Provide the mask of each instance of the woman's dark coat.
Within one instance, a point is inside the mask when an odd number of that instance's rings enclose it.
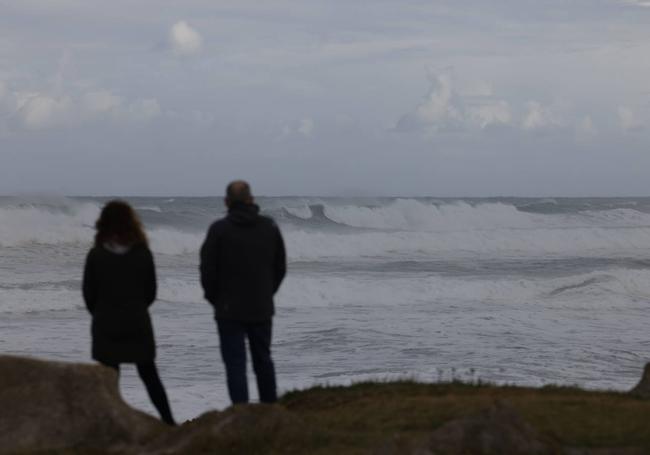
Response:
[[[101,363],[114,364],[123,362],[136,363],[152,361],[155,357],[155,343],[151,321],[148,311],[156,296],[156,282],[155,269],[152,254],[146,245],[139,243],[123,254],[112,252],[101,246],[96,246],[89,251],[86,261],[83,280],[83,296],[87,307],[92,316],[92,357]]]

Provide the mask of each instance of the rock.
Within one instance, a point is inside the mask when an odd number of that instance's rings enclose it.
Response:
[[[647,451],[641,448],[627,447],[629,448],[571,448],[565,449],[562,453],[562,455],[642,455],[647,454]]]
[[[130,450],[149,440],[156,434],[166,430],[166,426],[156,419],[144,413],[131,408],[120,398],[116,373],[109,368],[98,365],[53,362],[10,356],[0,356],[0,452],[38,451],[70,449],[103,451]]]
[[[629,393],[635,396],[643,398],[650,398],[650,363],[647,363],[644,368],[643,372],[642,377],[639,382]]]
[[[285,444],[304,435],[307,428],[303,421],[280,405],[254,404],[233,406],[222,412],[216,411],[208,412],[193,420],[186,423],[161,437],[141,452],[145,454],[160,454],[213,453],[218,449],[226,450],[230,447],[237,446],[241,449],[249,444],[251,453],[258,451],[260,447],[267,447],[280,437]]]
[[[475,455],[486,454],[550,454],[559,453],[558,447],[542,436],[533,428],[510,406],[497,402],[495,405],[475,415],[452,420],[439,428],[433,433],[427,442],[426,447],[415,450],[413,454],[471,454]]]

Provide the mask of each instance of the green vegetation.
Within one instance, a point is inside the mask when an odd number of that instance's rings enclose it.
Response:
[[[577,388],[548,386],[541,389],[454,382],[441,384],[425,384],[405,381],[381,383],[362,383],[347,387],[316,387],[306,390],[287,393],[281,400],[281,405],[287,410],[285,418],[263,420],[263,425],[253,423],[242,433],[235,432],[220,438],[208,437],[194,439],[187,449],[194,453],[213,453],[218,447],[219,453],[248,454],[260,453],[361,454],[373,453],[395,444],[405,449],[422,443],[439,427],[450,420],[476,414],[498,402],[505,403],[542,435],[563,447],[598,448],[637,448],[644,453],[650,453],[650,402],[621,393],[585,391]],[[229,412],[219,414],[222,421]]]

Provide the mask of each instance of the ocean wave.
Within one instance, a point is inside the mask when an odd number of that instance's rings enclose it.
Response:
[[[372,207],[331,203],[315,204],[275,204],[291,216],[291,220],[278,218],[286,238],[288,253],[291,260],[321,260],[355,258],[416,258],[441,255],[464,256],[490,255],[497,256],[581,256],[604,255],[616,257],[627,255],[634,257],[650,254],[650,214],[627,208],[585,211],[567,214],[536,214],[520,211],[514,205],[502,203],[482,203],[474,205],[464,202],[434,204],[412,199],[397,199]],[[92,242],[95,221],[101,208],[100,202],[64,199],[56,203],[11,202],[0,205],[0,247],[40,245],[76,244],[86,246]],[[202,243],[207,227],[213,220],[212,209],[197,205],[179,212],[165,212],[164,208],[152,218],[147,230],[154,252],[170,255],[196,254]]]
[[[385,277],[380,280],[360,275],[337,276],[329,275],[291,275],[283,283],[275,299],[278,308],[322,307],[348,307],[351,312],[356,308],[365,312],[369,307],[422,305],[426,307],[432,304],[451,305],[467,303],[475,306],[477,302],[481,304],[503,304],[521,307],[528,305],[544,305],[554,307],[595,308],[607,308],[626,305],[636,307],[650,298],[650,270],[614,268],[605,270],[560,277],[514,278],[468,278],[433,276]],[[159,287],[159,299],[174,303],[192,303],[205,304],[198,277],[194,279],[163,279]]]
[[[276,304],[280,313],[285,308],[342,308],[347,312],[367,312],[368,308],[389,307],[412,307],[412,317],[419,317],[418,307],[428,312],[434,304],[440,312],[447,307],[468,306],[479,311],[483,305],[511,305],[519,310],[529,305],[582,310],[625,307],[638,308],[650,299],[650,270],[615,268],[605,270],[560,277],[508,278],[469,278],[434,276],[385,277],[379,280],[361,275],[336,276],[330,275],[291,275],[285,281],[276,297]],[[0,313],[30,313],[50,311],[85,311],[79,287],[64,283],[59,286],[50,282],[42,286],[33,282],[30,287],[3,288],[0,304]],[[174,304],[195,304],[206,305],[197,275],[192,278],[160,278],[158,289],[158,300]]]
[[[89,202],[79,202],[61,205],[49,206],[24,203],[0,207],[0,246],[4,247],[25,245],[30,243],[47,244],[86,243],[93,237],[93,227],[100,211],[100,205]]]
[[[160,207],[156,206],[137,206],[133,208],[138,211],[147,211],[159,213],[162,213],[162,209]]]
[[[605,228],[545,228],[541,229],[514,229],[432,232],[361,232],[353,234],[343,234],[304,231],[286,231],[288,255],[294,260],[315,260],[355,258],[421,258],[445,256],[478,257],[485,255],[501,257],[554,256],[597,256],[602,255],[614,257],[628,256],[633,257],[647,257],[650,253],[650,228],[609,229]]]

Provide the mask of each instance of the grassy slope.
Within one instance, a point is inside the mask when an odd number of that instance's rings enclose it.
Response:
[[[567,447],[597,448],[616,447],[637,447],[650,454],[650,400],[639,399],[623,393],[586,391],[576,388],[561,387],[527,388],[509,386],[473,385],[460,383],[426,384],[411,382],[389,382],[385,383],[362,383],[347,387],[317,387],[284,395],[280,401],[290,421],[278,424],[262,420],[251,426],[245,426],[217,440],[207,434],[193,439],[191,445],[185,448],[184,453],[209,454],[217,453],[250,455],[259,454],[371,454],[381,447],[391,446],[401,448],[412,447],[446,422],[457,417],[471,415],[491,406],[497,401],[505,402],[541,433]],[[229,413],[217,413],[214,423],[204,417],[195,421],[203,425],[213,425]],[[51,451],[57,455],[88,454],[86,450]],[[185,433],[188,429],[184,425],[173,432]],[[391,453],[403,453],[403,449]]]
[[[305,424],[301,430],[294,428],[243,436],[241,440],[218,446],[226,453],[271,453],[360,454],[371,453],[391,439],[399,441],[420,441],[445,422],[456,417],[473,414],[492,405],[497,400],[504,401],[517,410],[527,421],[544,434],[551,436],[565,446],[578,447],[644,447],[650,452],[650,402],[619,393],[607,392],[589,392],[574,388],[545,387],[541,389],[460,384],[421,384],[409,382],[366,383],[345,387],[320,387],[285,394],[280,403]],[[198,453],[210,453],[216,448],[213,441],[203,441],[192,448]]]

